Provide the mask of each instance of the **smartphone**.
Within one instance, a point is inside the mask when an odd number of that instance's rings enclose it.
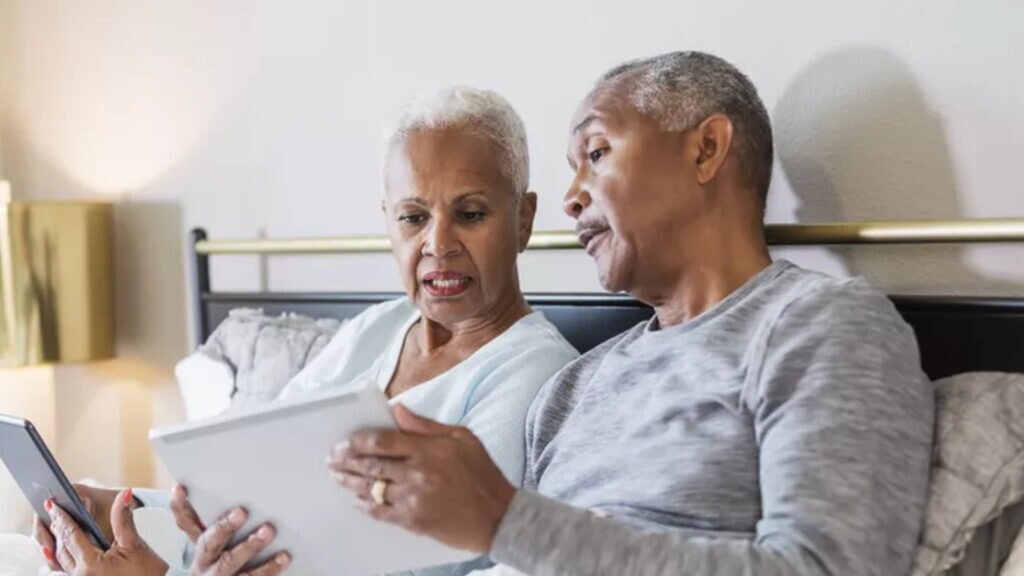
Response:
[[[27,420],[0,414],[0,458],[3,462],[39,517],[45,521],[48,517],[44,502],[51,498],[78,523],[95,545],[105,551],[109,549],[109,543],[64,474],[34,426]]]

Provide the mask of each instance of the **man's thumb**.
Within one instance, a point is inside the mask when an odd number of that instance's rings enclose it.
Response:
[[[134,521],[133,513],[130,505],[132,501],[132,489],[128,488],[120,492],[116,497],[111,509],[111,526],[116,546],[127,549],[135,549],[145,546],[145,543],[138,533]]]
[[[452,427],[440,423],[430,419],[419,416],[401,404],[395,404],[392,409],[392,413],[400,430],[414,434],[427,435],[441,435],[450,433]]]

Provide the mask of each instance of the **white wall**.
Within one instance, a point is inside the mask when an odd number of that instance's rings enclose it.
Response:
[[[697,2],[582,0],[551,2],[180,0],[0,0],[0,167],[19,198],[105,197],[120,200],[118,274],[121,355],[163,371],[188,348],[183,246],[186,229],[202,224],[216,237],[291,236],[380,233],[377,135],[401,102],[423,87],[458,82],[493,88],[507,96],[527,121],[533,157],[533,187],[541,194],[538,230],[567,228],[559,200],[571,177],[563,154],[568,118],[597,75],[625,58],[689,48],[715,52],[736,64],[754,79],[775,121],[779,164],[768,213],[772,221],[1024,216],[1019,164],[1024,157],[1024,35],[1024,4],[1010,0],[913,2],[884,0],[836,3],[806,0]],[[859,273],[896,292],[1024,295],[1024,248],[1006,246],[786,251],[800,262],[840,274]],[[271,260],[266,276],[252,257],[214,260],[215,288],[256,288],[264,277],[272,289],[398,289],[397,277],[387,256]],[[522,275],[527,290],[597,290],[592,266],[582,252],[526,255]],[[174,419],[177,412],[162,403],[153,418]],[[156,388],[171,399],[166,382]]]

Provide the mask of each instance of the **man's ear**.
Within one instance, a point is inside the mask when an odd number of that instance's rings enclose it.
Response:
[[[520,253],[525,250],[532,235],[534,221],[537,208],[537,194],[534,192],[525,192],[519,200],[519,246],[518,248]]]
[[[696,162],[698,184],[705,185],[716,177],[730,154],[734,130],[732,121],[726,116],[722,114],[713,114],[701,122],[695,129],[695,135],[697,139],[698,152]]]

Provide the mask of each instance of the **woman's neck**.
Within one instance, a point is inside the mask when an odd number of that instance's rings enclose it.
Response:
[[[520,291],[516,289],[509,297],[495,303],[481,316],[446,325],[423,316],[416,327],[418,338],[417,347],[420,355],[429,356],[451,350],[475,350],[504,332],[522,318],[530,313],[531,309]]]

